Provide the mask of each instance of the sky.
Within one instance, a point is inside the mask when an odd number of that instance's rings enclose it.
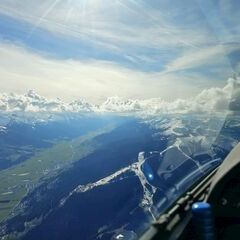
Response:
[[[117,96],[128,98],[145,99],[159,97],[167,101],[172,101],[179,98],[189,98],[208,88],[225,86],[228,77],[235,72],[240,72],[240,2],[236,0],[183,0],[179,1],[157,0],[46,0],[39,1],[30,0],[0,0],[0,92],[13,92],[21,94],[31,89],[46,97],[58,97],[69,101],[77,98],[81,98],[98,103],[110,96]]]

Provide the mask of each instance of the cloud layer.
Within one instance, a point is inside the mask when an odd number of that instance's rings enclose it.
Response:
[[[186,100],[180,99],[170,102],[166,102],[159,98],[154,98],[146,100],[126,99],[119,97],[110,97],[105,101],[98,105],[89,103],[83,100],[75,100],[69,103],[65,103],[59,99],[47,99],[37,94],[32,90],[23,95],[13,94],[4,94],[0,95],[0,110],[9,112],[13,111],[36,112],[104,112],[127,113],[138,113],[144,112],[144,114],[167,114],[180,113],[184,114],[189,113],[207,113],[226,112],[227,110],[238,111],[240,110],[240,76],[236,76],[232,78],[229,78],[226,85],[222,88],[212,88],[204,90],[194,97]]]
[[[179,74],[174,74],[170,72],[162,74],[161,72],[147,72],[132,70],[111,62],[91,60],[92,61],[61,60],[40,56],[29,51],[23,48],[8,44],[0,44],[0,71],[1,75],[0,88],[2,92],[12,92],[22,94],[32,88],[42,95],[52,98],[60,96],[65,100],[73,100],[80,96],[88,101],[96,103],[101,102],[108,96],[113,96],[117,95],[126,98],[130,98],[147,99],[161,96],[164,99],[172,100],[184,96],[186,98],[196,94],[199,90],[212,85],[211,81],[207,82],[204,76],[191,73]],[[174,94],[172,94],[172,86],[175,86]],[[193,80],[195,83],[194,87],[192,84]]]
[[[94,106],[90,104],[83,100],[76,100],[70,103],[65,103],[59,99],[48,99],[39,95],[32,90],[29,90],[26,94],[20,95],[12,93],[8,94],[4,94],[0,95],[0,110],[8,112],[20,111],[23,112],[67,112],[65,111],[72,112],[87,112],[92,111],[94,110]]]

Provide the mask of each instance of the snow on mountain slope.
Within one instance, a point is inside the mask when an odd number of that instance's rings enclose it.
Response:
[[[0,133],[6,133],[7,132],[7,128],[4,126],[0,126]]]
[[[119,181],[118,177],[127,172],[134,172],[135,174],[138,178],[142,186],[143,190],[143,195],[142,200],[140,204],[140,207],[144,208],[146,207],[149,212],[154,220],[156,220],[156,219],[152,210],[154,193],[156,192],[156,187],[152,186],[148,181],[146,177],[141,168],[144,163],[145,159],[144,156],[144,152],[139,152],[138,157],[138,161],[127,167],[121,169],[111,175],[108,176],[94,183],[89,183],[85,185],[79,185],[65,197],[64,198],[60,200],[60,205],[58,206],[62,207],[69,199],[73,194],[75,194],[92,190],[94,188],[104,185],[113,183],[115,181]],[[124,178],[125,177],[121,177],[120,180]]]

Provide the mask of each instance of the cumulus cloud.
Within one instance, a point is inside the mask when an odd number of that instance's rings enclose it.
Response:
[[[240,111],[240,77],[236,76],[233,78],[229,78],[226,85],[221,88],[212,88],[206,89],[202,91],[193,98],[187,99],[178,99],[174,101],[170,102],[165,101],[159,98],[150,99],[144,100],[125,100],[117,97],[109,98],[106,102],[101,105],[102,110],[108,111],[125,112],[143,111],[150,114],[161,113],[165,114],[180,113],[214,113],[230,111]]]
[[[98,105],[92,104],[82,100],[76,100],[69,103],[65,103],[59,99],[54,100],[50,100],[40,96],[34,92],[30,91],[24,95],[10,94],[2,94],[0,97],[0,110],[5,111],[28,111],[37,112],[41,111],[56,112],[105,112],[128,113],[160,114],[170,114],[179,113],[183,114],[192,113],[215,113],[231,111],[240,111],[240,76],[236,76],[232,78],[229,78],[226,85],[222,88],[212,88],[201,91],[196,97],[189,99],[178,99],[171,102],[167,102],[159,98],[154,98],[145,100],[131,99],[126,99],[119,97],[110,97],[105,101]]]
[[[108,112],[133,112],[140,111],[142,110],[141,101],[138,100],[126,99],[116,96],[112,97],[110,97],[104,102],[99,106],[99,111]]]
[[[232,96],[231,100],[229,104],[229,109],[233,111],[240,111],[240,81],[236,81],[235,82],[233,78],[231,81],[233,88]],[[239,75],[235,75],[235,79],[239,79],[240,80],[240,75],[238,74]]]
[[[41,96],[32,90],[30,90],[25,94],[21,95],[12,93],[8,94],[1,94],[0,97],[0,109],[1,111],[12,112],[16,111],[31,112],[67,112],[65,111],[72,112],[88,112],[93,110],[92,105],[83,100],[76,100],[70,103],[71,104],[65,103],[59,99],[48,99],[44,97]]]
[[[22,95],[14,94],[15,93],[6,94],[2,94],[0,99],[0,109],[4,111],[28,111],[33,112],[50,110],[51,111],[62,111],[63,109],[59,100],[50,100],[43,97],[35,93],[35,92],[31,90],[26,93],[26,94]]]
[[[100,106],[103,111],[124,112],[139,112],[143,111],[150,114],[159,114],[186,113],[210,113],[225,112],[229,110],[234,111],[240,109],[240,80],[239,76],[234,78],[229,78],[226,85],[222,88],[212,88],[206,89],[202,91],[193,98],[187,99],[178,99],[174,101],[170,102],[165,101],[160,98],[156,98],[144,100],[125,100],[121,98],[114,97],[109,99]]]

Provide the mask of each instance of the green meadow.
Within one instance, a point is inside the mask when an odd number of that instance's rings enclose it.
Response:
[[[50,148],[39,151],[32,157],[21,163],[10,168],[0,171],[0,222],[7,218],[16,206],[26,194],[43,181],[44,181],[53,176],[58,174],[62,171],[71,166],[71,163],[79,160],[92,153],[97,148],[98,144],[94,139],[95,137],[112,130],[113,126],[110,126],[69,141],[66,140],[57,142]]]

